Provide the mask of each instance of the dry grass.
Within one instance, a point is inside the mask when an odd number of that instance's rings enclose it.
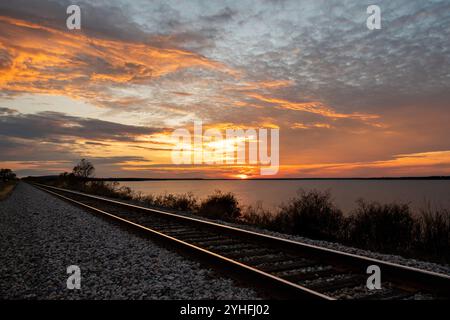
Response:
[[[10,182],[0,182],[0,201],[4,200],[11,194],[15,187],[17,183],[18,182],[12,181]]]

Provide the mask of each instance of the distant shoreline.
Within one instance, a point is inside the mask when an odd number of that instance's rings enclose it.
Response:
[[[205,181],[224,181],[228,180],[233,181],[297,181],[309,181],[332,180],[450,180],[450,176],[428,176],[424,177],[364,177],[366,178],[359,177],[337,178],[329,178],[331,177],[323,178],[249,178],[245,179],[233,178],[115,178],[111,177],[107,178],[91,178],[90,181],[120,181],[124,182],[141,181]],[[57,176],[37,176],[35,177],[27,177],[24,179],[31,178],[45,178],[49,179],[53,178],[57,178]]]

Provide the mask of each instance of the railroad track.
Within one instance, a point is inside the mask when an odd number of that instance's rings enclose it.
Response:
[[[146,208],[100,197],[40,184],[32,185],[58,197],[144,233],[196,256],[206,262],[246,280],[264,291],[266,296],[278,298],[331,300],[340,299],[398,300],[417,299],[450,299],[450,276],[405,266],[294,241],[288,240],[159,210]],[[381,289],[369,290],[366,285],[367,278],[371,275],[366,273],[369,265],[377,265],[381,271]]]

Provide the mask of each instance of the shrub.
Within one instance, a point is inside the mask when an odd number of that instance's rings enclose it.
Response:
[[[154,205],[156,206],[173,209],[173,210],[190,211],[194,211],[197,206],[197,200],[192,193],[187,193],[185,194],[176,195],[172,194],[167,194],[159,195],[153,198]]]
[[[84,192],[93,194],[101,196],[116,198],[122,198],[124,195],[123,189],[122,192],[119,192],[118,185],[120,185],[116,182],[95,181],[91,181],[83,184],[79,189]]]
[[[280,210],[273,222],[275,228],[290,233],[315,238],[331,240],[338,238],[341,231],[341,226],[343,219],[343,215],[341,211],[333,205],[329,191],[322,192],[317,190],[307,191],[300,189],[296,198],[291,199],[289,203],[280,207]]]
[[[433,208],[429,205],[425,209],[421,209],[418,221],[418,226],[416,236],[416,242],[418,249],[428,256],[433,256],[441,258],[440,260],[446,260],[450,259],[450,210]]]
[[[408,204],[400,204],[394,203],[382,205],[376,202],[367,203],[362,199],[358,201],[358,207],[349,218],[349,240],[356,245],[364,248],[385,251],[403,252],[407,251],[411,248],[414,231],[416,224],[413,218]]]
[[[270,211],[263,208],[261,202],[257,202],[256,206],[247,206],[245,210],[240,218],[240,222],[250,225],[257,226],[271,230],[278,231],[282,230],[277,229],[274,223],[275,215],[274,213]]]
[[[132,200],[134,197],[133,190],[129,187],[125,186],[121,186],[121,187],[117,189],[115,193],[116,193],[115,197],[116,197],[123,200]]]
[[[185,194],[181,194],[175,197],[175,199],[172,203],[172,207],[174,210],[189,211],[193,211],[197,209],[197,200],[193,193],[189,192]]]
[[[240,217],[241,213],[241,209],[239,206],[238,200],[236,198],[232,193],[223,193],[220,191],[216,191],[213,195],[208,196],[200,205],[198,209],[198,214],[202,216],[214,219],[221,219],[229,221],[235,221]]]

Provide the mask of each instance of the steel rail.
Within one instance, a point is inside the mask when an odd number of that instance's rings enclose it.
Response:
[[[317,263],[330,263],[339,268],[355,271],[359,274],[358,281],[369,265],[377,265],[382,271],[383,279],[387,279],[397,287],[408,290],[433,293],[434,297],[448,299],[450,295],[450,276],[434,272],[363,256],[352,254],[318,246],[264,234],[235,227],[156,209],[147,208],[119,201],[79,192],[40,184],[32,184],[49,193],[125,224],[149,233],[155,237],[168,241],[203,258],[217,265],[223,265],[246,276],[244,278],[254,279],[266,286],[279,291],[292,298],[302,298],[334,300],[332,295],[314,290],[305,285],[286,280],[286,277],[276,275],[232,258],[208,248],[168,235],[167,226],[163,226],[163,231],[137,223],[106,211],[76,200],[72,197],[80,197],[88,201],[96,201],[105,205],[117,207],[130,210],[131,214],[138,212],[153,215],[150,217],[162,217],[168,221],[175,221],[177,224],[171,232],[175,232],[181,226],[193,226],[198,230],[206,230],[217,235],[233,236],[229,239],[241,239],[260,244],[262,248],[269,248],[290,254],[300,254],[305,257],[313,257]],[[186,231],[194,235],[199,231]],[[345,280],[341,286],[345,288]],[[275,264],[275,269],[281,268]],[[350,281],[348,285],[355,284]],[[336,284],[334,288],[340,288]]]

